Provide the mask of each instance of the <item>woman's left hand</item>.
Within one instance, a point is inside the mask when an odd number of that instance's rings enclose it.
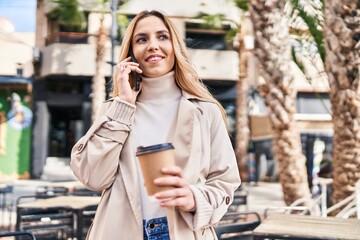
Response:
[[[176,207],[183,211],[189,212],[195,210],[196,205],[193,193],[188,184],[184,178],[183,173],[181,168],[177,166],[167,166],[162,169],[162,173],[169,175],[155,179],[154,183],[159,186],[171,186],[175,187],[174,189],[163,191],[155,194],[155,196],[160,202],[160,207]]]

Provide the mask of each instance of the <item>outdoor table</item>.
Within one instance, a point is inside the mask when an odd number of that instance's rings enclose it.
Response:
[[[275,214],[269,216],[265,219],[262,222],[254,231],[254,240],[273,239],[284,239],[301,240],[305,239],[322,240],[360,240],[360,220],[356,219],[346,219],[330,217],[319,217],[290,214]]]
[[[86,188],[80,181],[76,180],[72,181],[63,181],[49,182],[45,182],[38,185],[38,188],[44,187],[43,188],[61,187],[67,189],[68,192],[71,193],[75,192],[76,189],[86,189]]]
[[[70,193],[71,192],[72,192],[77,188],[85,188],[85,187],[80,181],[74,180],[76,181],[69,181],[53,182],[49,182],[45,184],[44,185],[44,186],[55,187],[64,187],[68,189]]]
[[[95,196],[95,195],[99,196],[101,195],[101,191],[93,191],[89,189],[83,184],[79,181],[77,180],[73,180],[75,181],[71,181],[51,182],[47,182],[47,183],[40,186],[38,187],[50,188],[48,189],[60,187],[61,188],[67,189],[67,194],[69,195],[82,196]]]
[[[18,219],[20,219],[21,211],[29,209],[38,209],[42,210],[47,209],[61,208],[70,210],[76,217],[76,238],[79,240],[83,240],[83,231],[82,233],[83,225],[83,211],[92,207],[96,208],[101,198],[97,196],[59,196],[45,199],[42,199],[30,202],[22,203],[17,206]]]

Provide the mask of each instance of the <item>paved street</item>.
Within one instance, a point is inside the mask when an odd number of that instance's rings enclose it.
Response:
[[[283,195],[280,183],[259,182],[255,185],[244,183],[245,190],[246,188],[248,192],[248,210],[258,212],[262,216],[266,208],[271,207],[276,207],[285,206],[283,199]]]

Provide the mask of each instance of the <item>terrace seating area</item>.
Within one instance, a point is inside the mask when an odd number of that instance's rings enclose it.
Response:
[[[254,185],[245,183],[235,191],[234,200],[226,213],[215,228],[215,232],[219,240],[285,239],[356,239],[353,234],[360,234],[352,229],[360,225],[358,204],[359,200],[360,186],[359,182],[355,193],[336,205],[329,207],[324,196],[320,195],[310,199],[299,199],[289,206],[279,204],[281,200],[281,188],[280,184],[260,183]],[[7,221],[10,215],[5,215],[6,211],[13,211],[15,217],[13,226],[2,226],[0,233],[3,235],[7,233],[20,232],[29,233],[30,235],[19,236],[13,239],[30,239],[31,235],[38,240],[67,240],[71,239],[76,240],[85,239],[88,230],[94,218],[97,205],[100,200],[100,192],[94,192],[85,188],[75,180],[66,182],[48,182],[35,186],[30,194],[14,195],[14,188],[3,184],[0,193],[1,219]],[[332,229],[331,234],[338,238],[330,238],[325,229]],[[325,226],[313,231],[314,224]],[[322,183],[327,186],[332,182],[327,180]],[[330,216],[332,211],[337,211],[336,216]],[[298,231],[300,224],[305,234]],[[326,188],[322,192],[327,193]],[[342,208],[341,212],[336,210]],[[261,191],[263,195],[258,195]],[[256,205],[261,204],[261,208]]]
[[[77,181],[67,182],[47,182],[34,187],[34,191],[30,194],[22,195],[14,197],[12,191],[9,196],[1,192],[2,202],[1,208],[2,220],[7,219],[1,223],[9,223],[7,226],[0,229],[1,236],[12,236],[21,239],[53,240],[84,239],[95,215],[96,209],[99,201],[101,193],[92,191],[86,188]],[[15,221],[14,227],[10,224]],[[29,238],[31,234],[35,238]],[[16,219],[10,219],[15,216]],[[7,202],[6,206],[3,202]],[[15,235],[21,233],[22,235]]]

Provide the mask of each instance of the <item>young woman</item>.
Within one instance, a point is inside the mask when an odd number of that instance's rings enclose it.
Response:
[[[223,109],[202,84],[196,72],[190,63],[186,48],[173,24],[163,13],[156,11],[143,11],[136,16],[130,24],[124,37],[119,61],[114,74],[112,99],[104,103],[103,111],[83,138],[79,140],[73,148],[71,158],[71,166],[78,179],[90,189],[103,192],[92,226],[86,239],[97,240],[128,239],[173,239],[180,240],[203,239],[217,239],[213,228],[226,212],[233,199],[233,193],[240,184],[240,180],[234,152],[225,125],[225,115]],[[140,168],[135,154],[138,146],[147,146],[169,142],[174,145],[176,166],[164,167],[162,171],[167,177],[158,178],[153,182],[160,186],[174,186],[174,190],[168,190],[155,194],[157,201],[150,201],[146,193]],[[142,81],[140,90],[136,91],[134,85],[134,73],[141,74]],[[131,60],[130,51],[135,59]]]

